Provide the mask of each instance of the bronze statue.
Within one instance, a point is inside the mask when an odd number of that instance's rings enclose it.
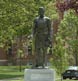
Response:
[[[36,17],[34,21],[33,34],[34,41],[35,51],[36,57],[35,62],[33,66],[34,68],[38,68],[39,67],[45,68],[46,64],[46,58],[47,50],[50,45],[51,48],[51,41],[50,43],[51,39],[51,21],[48,17],[44,16],[45,9],[42,7],[40,7],[38,12],[39,16],[40,17]]]

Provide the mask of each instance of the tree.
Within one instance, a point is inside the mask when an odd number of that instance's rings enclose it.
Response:
[[[51,59],[52,63],[52,65],[54,65],[57,69],[59,73],[60,71],[63,72],[68,65],[75,65],[75,58],[74,57],[78,58],[77,57],[77,42],[78,38],[77,37],[78,29],[77,28],[78,24],[77,20],[78,22],[78,18],[76,14],[75,15],[73,10],[67,10],[69,11],[65,12],[64,18],[58,25],[58,29],[57,33],[52,37],[54,37],[53,40],[54,38],[53,47],[53,58]],[[55,6],[54,8],[55,4],[55,1],[54,3],[50,2],[48,5],[49,8],[48,9],[47,13],[52,19],[54,22],[54,20],[58,21],[59,20],[60,22],[60,20],[57,13]],[[50,13],[48,13],[49,12],[50,10]],[[58,65],[57,63],[58,61]],[[72,60],[74,61],[71,61]],[[77,63],[76,64],[77,66]]]
[[[70,10],[64,15],[64,18],[61,22],[59,26],[58,33],[57,31],[56,38],[56,43],[54,45],[53,51],[54,49],[53,53],[54,51],[54,59],[53,57],[54,61],[54,65],[58,68],[59,68],[59,69],[60,71],[60,67],[58,67],[61,65],[62,66],[61,69],[62,67],[61,71],[64,71],[62,69],[66,70],[65,69],[65,66],[69,65],[76,65],[77,63],[76,64],[75,63],[75,57],[78,57],[76,56],[78,56],[77,53],[78,53],[77,49],[78,37],[77,39],[78,34],[78,30],[77,25],[78,27],[78,21],[77,23],[78,19],[77,15],[74,14],[74,11]],[[55,63],[59,60],[57,59],[61,60],[58,62],[60,63],[59,66],[57,66],[59,65]],[[76,63],[77,62],[78,62],[78,59],[76,58]]]
[[[33,18],[35,15],[35,7],[36,9],[34,2],[34,0],[21,0],[23,1],[19,0],[20,1],[16,0],[4,0],[6,1],[2,0],[1,0],[0,5],[0,44],[2,44],[3,42],[3,44],[9,39],[10,40],[14,40],[14,37],[22,35],[26,35],[30,33],[32,25]]]

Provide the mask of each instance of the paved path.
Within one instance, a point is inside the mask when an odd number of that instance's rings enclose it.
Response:
[[[54,79],[56,80],[54,81],[61,80],[61,78],[56,78],[58,79]]]
[[[4,79],[0,80],[1,81],[8,81],[17,80],[21,80],[23,78],[11,78],[7,79]]]
[[[6,79],[0,80],[1,81],[11,81],[14,80],[12,81],[17,80],[21,80],[23,78],[9,78],[11,79]],[[61,78],[60,78],[58,78],[54,81],[61,80]]]

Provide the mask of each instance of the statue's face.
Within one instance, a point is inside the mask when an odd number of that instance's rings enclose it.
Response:
[[[38,12],[41,17],[45,16],[44,15],[45,10],[43,9],[45,8],[41,7],[39,8],[39,12]]]

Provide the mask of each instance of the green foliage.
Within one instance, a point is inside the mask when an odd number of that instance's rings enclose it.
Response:
[[[78,49],[77,45],[78,47],[78,16],[74,14],[75,13],[71,10],[69,10],[69,11],[65,13],[64,18],[61,22],[59,26],[58,33],[57,31],[56,38],[56,42],[55,42],[53,50],[54,58],[53,57],[54,64],[60,73],[60,69],[62,73],[63,71],[63,69],[64,71],[68,64],[69,65],[75,65],[75,56],[74,58],[75,54],[77,54],[78,53],[77,49]],[[57,63],[58,61],[58,65]]]
[[[68,64],[67,60],[68,61],[67,49],[66,51],[64,36],[62,34],[63,28],[62,30],[62,26],[59,27],[59,32],[58,32],[56,36],[55,34],[55,39],[56,37],[55,42],[53,45],[53,58],[49,61],[51,61],[53,67],[54,66],[55,67],[57,72],[60,73],[62,73],[66,68]],[[46,8],[47,8],[47,12],[45,13],[52,19],[52,23],[54,20],[58,20],[59,16],[58,18],[58,13],[56,12],[55,1],[52,1],[49,3],[48,4]],[[49,14],[49,12],[50,12],[50,13]]]
[[[27,36],[28,35],[32,32],[31,29],[32,31],[32,27],[33,21],[35,16],[37,16],[37,12],[39,7],[42,6],[46,7],[45,6],[52,0],[46,1],[48,0],[44,1],[46,0],[1,0],[0,3],[0,46],[4,46],[1,44],[3,44],[8,40],[14,40],[15,37],[19,37],[23,35],[23,36]]]
[[[73,11],[69,11],[65,16],[64,20],[62,21],[61,26],[63,30],[63,32],[62,30],[63,34],[62,32],[63,36],[65,39],[68,45],[68,49],[69,48],[73,49],[71,51],[73,51],[75,47],[76,49],[78,44],[78,38],[77,40],[78,36],[78,16],[74,14],[74,12]],[[73,53],[74,52],[72,52],[72,53]]]
[[[14,37],[18,36],[25,35],[29,34],[31,30],[32,24],[33,19],[35,15],[35,7],[34,0],[18,0],[20,1],[16,0],[1,0],[0,3],[0,43],[2,43],[6,42],[7,39],[11,39],[10,40],[14,39]]]
[[[55,2],[57,0],[0,0],[0,47],[3,47],[8,40],[12,42],[16,37],[26,36],[32,33],[32,28],[34,17],[38,15],[37,13],[40,6],[44,6],[46,10],[46,15],[50,17],[52,20],[57,19],[58,19],[58,15],[56,11]],[[61,22],[59,26],[58,32],[56,36],[54,37],[56,37],[56,41],[53,47],[53,55],[52,64],[56,67],[59,72],[61,72],[61,68],[63,72],[64,70],[68,64],[69,61],[71,64],[75,64],[71,62],[70,61],[71,58],[74,62],[75,61],[74,57],[75,49],[77,53],[78,51],[77,52],[78,46],[78,15],[77,17],[74,13],[74,11],[70,10],[65,13],[64,18]]]
[[[65,43],[64,38],[63,40],[59,34],[58,34],[56,38],[56,44],[54,44],[53,50],[53,54],[52,63],[55,67],[56,68],[58,73],[62,73],[66,68],[68,64],[67,60],[68,62],[68,57],[67,52],[65,47]]]

